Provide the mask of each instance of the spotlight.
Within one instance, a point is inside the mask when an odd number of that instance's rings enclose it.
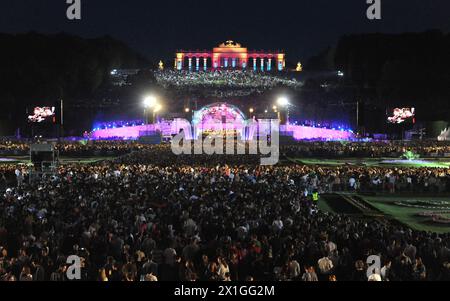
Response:
[[[157,98],[154,96],[148,96],[144,98],[144,102],[143,103],[146,108],[152,108],[156,106],[157,104]]]
[[[282,107],[286,107],[289,106],[290,103],[288,98],[286,97],[279,97],[277,100],[277,104]]]
[[[155,112],[153,113],[156,113],[162,110],[162,106],[160,104],[156,104],[156,106],[155,106],[153,111]]]

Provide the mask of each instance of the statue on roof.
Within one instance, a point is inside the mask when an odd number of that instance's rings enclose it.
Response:
[[[221,44],[219,47],[224,48],[240,48],[241,46],[242,45],[231,40],[227,40],[226,42]]]

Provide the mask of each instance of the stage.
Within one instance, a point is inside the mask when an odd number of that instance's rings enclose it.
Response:
[[[141,137],[147,136],[150,133],[159,133],[163,136],[171,136],[179,134],[183,129],[187,135],[185,139],[195,139],[200,137],[199,135],[195,138],[192,133],[196,133],[207,132],[205,125],[202,130],[200,125],[197,129],[185,120],[177,120],[173,121],[166,121],[155,124],[142,125],[93,130],[89,137],[94,140],[109,140],[113,139],[122,140],[137,140]],[[355,135],[349,131],[321,128],[293,125],[280,125],[280,135],[290,137],[297,141],[310,140],[322,140],[337,141],[342,140],[346,141],[355,138]],[[242,132],[243,128],[235,127],[232,129],[241,134],[239,136],[245,140],[251,140],[257,138],[258,128],[251,128],[246,133],[256,133],[251,136],[243,137]]]
[[[177,118],[170,120],[162,120],[156,123],[150,124],[144,124],[128,126],[126,123],[119,126],[115,123],[106,125],[102,128],[96,128],[89,134],[89,138],[96,140],[109,139],[135,140],[145,137],[157,135],[164,137],[172,137],[184,132],[184,138],[190,140],[196,140],[211,132],[235,132],[240,140],[245,141],[251,141],[263,137],[271,136],[275,132],[282,137],[290,137],[294,140],[328,140],[332,141],[341,140],[351,140],[355,135],[350,131],[288,124],[280,125],[280,120],[268,119],[257,119],[254,117],[248,120],[245,115],[238,107],[225,103],[214,103],[204,107],[193,113],[192,122],[181,118]]]
[[[181,118],[177,118],[170,120],[162,120],[156,123],[150,124],[144,124],[129,126],[125,124],[119,127],[114,123],[107,125],[103,128],[96,128],[89,134],[90,138],[96,140],[109,139],[136,140],[142,137],[160,135],[163,137],[172,137],[184,132],[184,138],[190,140],[195,140],[203,137],[205,133],[217,132],[235,132],[240,140],[245,141],[251,141],[260,137],[265,137],[273,135],[274,131],[282,137],[290,137],[294,140],[328,140],[332,141],[341,140],[352,140],[355,136],[351,131],[296,125],[289,124],[281,125],[279,120],[269,119],[248,119],[242,111],[235,106],[225,103],[212,103],[193,113],[192,122]]]

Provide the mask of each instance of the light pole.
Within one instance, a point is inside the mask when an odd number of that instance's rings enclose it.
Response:
[[[160,109],[156,110],[158,111],[161,109],[161,105],[158,104],[158,101],[156,97],[152,95],[150,96],[145,97],[143,102],[144,108],[145,121],[147,125],[149,123],[148,116],[148,111],[149,109],[153,109],[153,121],[154,123],[155,111],[158,107]]]
[[[161,111],[162,107],[162,105],[158,104],[157,103],[153,109],[153,117],[152,115],[153,119],[152,122],[155,123],[156,123],[156,119],[157,113]]]
[[[282,108],[286,110],[286,122],[288,125],[289,121],[289,113],[290,101],[287,97],[283,96],[282,96],[277,99],[277,105]],[[280,113],[279,111],[279,117],[281,123],[281,118]],[[275,108],[277,107],[275,106],[274,106]]]
[[[60,134],[60,138],[63,137],[64,137],[64,101],[62,98],[60,101]]]

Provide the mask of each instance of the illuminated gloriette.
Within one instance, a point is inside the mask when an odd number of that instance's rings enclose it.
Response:
[[[212,51],[180,51],[176,53],[175,64],[175,69],[180,70],[194,70],[196,71],[212,69],[249,69],[265,71],[270,71],[274,70],[283,71],[285,68],[285,54],[280,51],[251,51],[237,43],[230,41],[226,41],[226,42],[213,49]]]

